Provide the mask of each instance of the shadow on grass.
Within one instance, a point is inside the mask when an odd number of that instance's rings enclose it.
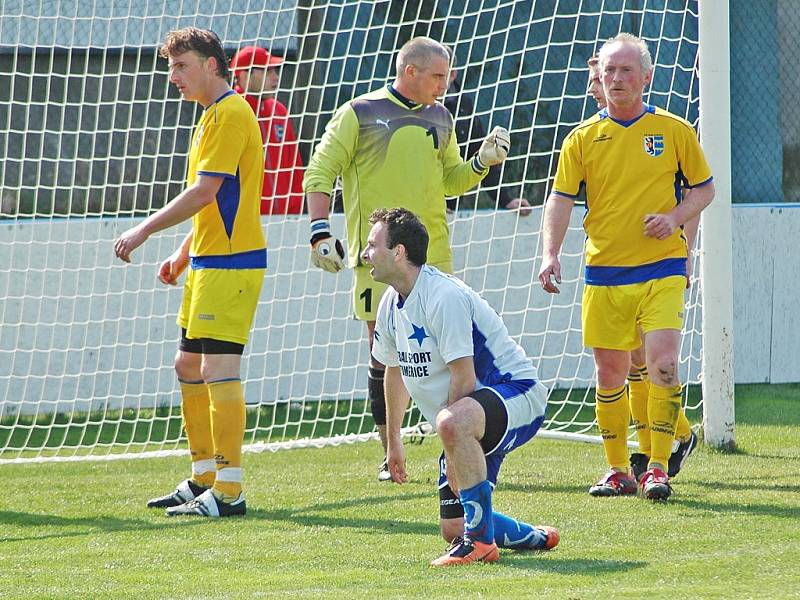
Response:
[[[669,504],[678,505],[697,510],[707,511],[715,513],[741,513],[753,515],[775,517],[793,519],[800,519],[800,508],[781,506],[770,504],[742,503],[718,503],[684,499],[674,497],[669,500]]]
[[[587,493],[591,483],[571,485],[556,485],[551,483],[539,484],[524,484],[506,483],[501,480],[498,482],[495,494],[501,494],[506,491],[527,493],[531,494],[544,493],[570,494],[574,493],[583,494]]]
[[[438,533],[438,520],[434,518],[428,523],[380,519],[345,517],[338,517],[325,511],[331,511],[362,506],[374,507],[384,503],[432,498],[431,494],[422,492],[400,496],[394,495],[365,497],[321,504],[315,504],[303,507],[288,507],[284,509],[274,509],[248,508],[247,519],[290,523],[306,527],[324,526],[334,528],[354,528],[395,533],[422,534]]]
[[[328,514],[312,515],[294,511],[290,509],[282,510],[271,510],[256,509],[247,511],[247,519],[289,523],[305,527],[350,528],[364,529],[373,532],[377,532],[430,535],[438,532],[438,524],[433,522],[429,523],[423,523],[384,519],[355,518],[351,517],[338,517]]]
[[[87,517],[69,517],[37,513],[30,513],[11,511],[0,511],[0,526],[63,528],[81,528],[80,531],[47,532],[40,535],[18,536],[7,536],[0,534],[0,543],[33,540],[39,540],[93,535],[100,531],[108,533],[130,531],[146,531],[164,528],[164,524],[141,519],[127,519],[102,515]]]
[[[430,498],[432,494],[419,492],[414,494],[360,497],[336,502],[272,510],[249,507],[245,518],[249,521],[262,521],[285,522],[309,527],[318,526],[352,528],[416,534],[430,534],[438,531],[438,521],[432,519],[430,523],[405,522],[387,519],[371,519],[334,516],[323,512],[363,506],[373,507],[386,503],[416,499]],[[209,519],[188,517],[172,519],[165,517],[164,523],[134,518],[126,519],[101,515],[90,517],[75,517],[11,511],[0,511],[0,526],[81,528],[81,531],[46,532],[41,535],[19,536],[10,537],[0,535],[0,543],[19,541],[74,537],[106,532],[143,531],[162,529],[169,523],[179,526],[200,525]]]
[[[800,484],[761,484],[756,482],[763,481],[771,481],[775,479],[775,475],[764,475],[766,476],[756,477],[748,476],[748,482],[744,483],[725,481],[693,481],[692,484],[715,490],[722,491],[732,490],[733,491],[749,491],[753,492],[772,491],[796,493],[800,493]]]
[[[623,573],[650,566],[650,563],[643,561],[615,560],[569,558],[559,558],[548,555],[547,560],[542,560],[542,553],[530,552],[515,552],[501,549],[501,558],[500,565],[506,567],[567,575],[598,575],[610,573]]]
[[[770,454],[750,451],[746,449],[737,449],[736,454],[750,458],[773,460],[791,461],[795,464],[798,459],[797,455],[777,454]]]

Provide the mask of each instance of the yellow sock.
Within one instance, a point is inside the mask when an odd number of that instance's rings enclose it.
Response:
[[[180,382],[182,401],[182,412],[185,429],[189,445],[193,466],[192,481],[203,487],[212,487],[216,475],[215,470],[209,461],[213,460],[214,452],[214,444],[211,429],[211,422],[209,406],[209,393],[207,385],[202,382],[192,383]]]
[[[672,451],[672,446],[675,435],[675,427],[680,413],[681,401],[681,386],[667,388],[656,385],[651,381],[648,408],[651,436],[651,453],[650,464],[658,463],[663,466],[665,471]]]
[[[610,467],[627,472],[629,462],[627,444],[627,436],[630,419],[630,410],[626,386],[611,389],[596,389],[596,415],[598,424],[603,440],[603,444],[607,460]]]
[[[216,463],[216,478],[213,489],[216,496],[223,501],[230,502],[238,498],[242,490],[242,480],[241,457],[245,425],[246,411],[241,381],[237,379],[212,383],[208,385],[211,404],[211,420],[214,445],[214,456]]]
[[[686,416],[685,411],[681,408],[676,426],[676,430],[675,435],[676,439],[682,441],[686,441],[690,437],[691,431],[691,427],[687,417]]]
[[[642,366],[632,365],[628,377],[630,411],[639,444],[640,452],[649,456],[651,451],[651,447],[648,412],[649,385],[646,366]]]

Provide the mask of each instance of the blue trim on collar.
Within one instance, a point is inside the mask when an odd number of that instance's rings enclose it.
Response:
[[[388,84],[387,87],[388,92],[398,100],[405,106],[410,109],[414,109],[422,105],[407,98],[401,94],[390,84]]]
[[[613,118],[608,113],[607,108],[603,108],[599,113],[601,118],[608,118],[620,125],[627,128],[635,123],[644,116],[649,113],[651,114],[655,114],[655,106],[651,105],[645,104],[645,109],[642,114],[630,120],[625,121]]]
[[[212,105],[217,103],[219,102],[228,96],[235,94],[234,90],[230,89],[224,93],[212,103]]]

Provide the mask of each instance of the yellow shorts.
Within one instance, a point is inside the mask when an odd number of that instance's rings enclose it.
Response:
[[[665,329],[681,330],[683,326],[684,310],[684,296],[686,281],[685,276],[670,276],[665,278],[652,280],[646,282],[616,286],[602,286],[586,285],[583,292],[582,311],[583,342],[586,347],[611,349],[629,351],[638,348],[641,344],[638,329],[639,325],[645,334],[651,331]]]
[[[353,295],[354,309],[354,315],[357,320],[368,321],[375,321],[376,319],[378,304],[387,286],[374,280],[370,274],[371,269],[371,265],[360,265],[354,268],[354,275],[355,283]],[[452,273],[453,269],[451,260],[445,263],[432,263],[430,264],[445,273]]]
[[[206,338],[243,344],[247,344],[264,278],[265,269],[220,269],[204,268],[199,270],[189,269],[184,286],[182,303],[178,314],[177,323],[187,330],[186,337],[191,339]]]

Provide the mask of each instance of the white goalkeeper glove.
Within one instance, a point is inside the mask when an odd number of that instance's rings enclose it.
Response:
[[[489,167],[502,163],[507,157],[510,147],[510,137],[508,131],[504,128],[496,126],[485,139],[480,148],[476,157],[479,167],[482,171]]]
[[[328,272],[337,273],[345,267],[344,259],[345,255],[344,249],[340,240],[333,237],[330,232],[330,225],[328,219],[317,219],[311,222],[311,261],[314,266]]]

